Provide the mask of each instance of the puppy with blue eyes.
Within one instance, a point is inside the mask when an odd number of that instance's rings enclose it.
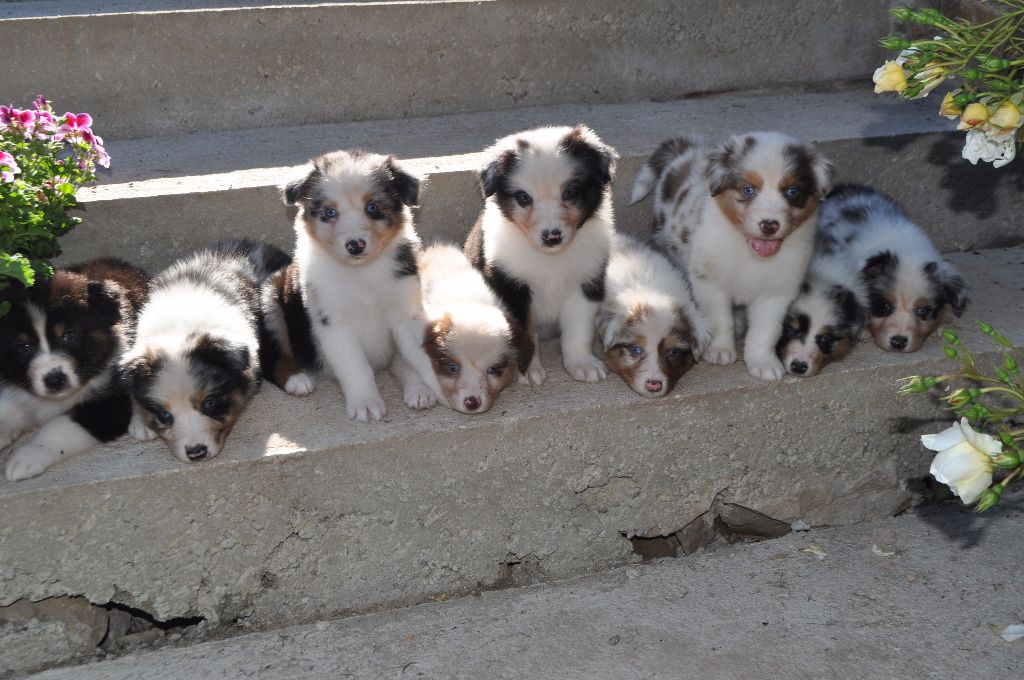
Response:
[[[949,315],[961,316],[969,302],[969,287],[955,268],[941,256],[925,233],[911,221],[894,201],[872,188],[858,185],[843,185],[836,188],[823,203],[820,227],[836,248],[851,260],[866,284],[870,301],[868,326],[876,345],[884,350],[898,352],[915,352]]]
[[[519,355],[520,381],[536,386],[543,383],[547,375],[537,352],[537,338],[560,334],[563,364],[573,380],[596,382],[606,378],[607,368],[592,352],[593,318],[604,295],[604,278],[614,232],[610,191],[617,154],[584,125],[573,127],[552,127],[525,131],[500,140],[486,152],[491,159],[479,175],[486,205],[465,243],[465,251],[517,324],[532,337],[531,347]]]
[[[358,150],[333,152],[313,159],[303,175],[284,186],[284,203],[299,207],[295,222],[296,245],[293,263],[267,281],[263,291],[263,317],[262,358],[267,378],[291,395],[308,395],[315,389],[312,374],[326,367],[338,378],[345,398],[348,417],[363,422],[382,419],[388,410],[376,384],[374,371],[390,365],[402,384],[406,405],[418,409],[433,407],[441,390],[422,344],[425,329],[417,264],[420,240],[414,228],[411,207],[418,203],[420,181],[402,168],[393,157]]]
[[[832,167],[812,146],[780,133],[761,132],[733,136],[720,145],[710,146],[701,139],[678,138],[666,141],[657,149],[636,179],[630,203],[635,203],[655,189],[653,243],[672,258],[689,274],[696,302],[711,327],[712,339],[702,358],[713,364],[731,364],[737,359],[734,307],[745,310],[747,330],[742,356],[749,374],[763,380],[779,380],[786,372],[775,351],[789,304],[795,299],[812,256],[819,203],[831,187]]]

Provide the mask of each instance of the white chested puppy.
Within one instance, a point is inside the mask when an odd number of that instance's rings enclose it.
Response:
[[[953,265],[944,259],[921,228],[912,222],[894,201],[873,188],[857,185],[841,185],[829,195],[822,206],[821,225],[823,233],[832,240],[836,248],[852,260],[867,286],[870,299],[869,329],[877,346],[887,351],[915,352],[932,333],[952,314],[959,318],[969,303],[969,287]]]
[[[868,320],[868,290],[855,265],[845,252],[837,249],[834,241],[824,235],[820,236],[805,280],[796,299],[789,308],[778,345],[778,354],[788,374],[808,377],[816,375],[829,363],[845,358],[857,344]]]
[[[532,340],[506,311],[500,301],[462,251],[454,245],[434,245],[424,250],[418,259],[427,325],[423,345],[430,359],[441,390],[441,397],[453,409],[465,414],[486,413],[500,393],[515,379],[520,353],[532,351]]]
[[[620,376],[634,392],[646,397],[660,397],[669,394],[683,375],[691,369],[700,355],[700,348],[710,340],[709,330],[693,299],[689,284],[683,271],[676,268],[664,255],[629,237],[619,234],[616,238],[606,276],[606,294],[597,317],[597,328],[601,351],[609,368]]]
[[[304,176],[284,186],[284,203],[299,206],[295,222],[296,244],[293,264],[266,281],[262,294],[264,318],[261,348],[265,374],[271,381],[292,395],[308,395],[315,388],[310,373],[326,365],[340,381],[349,417],[364,422],[381,419],[387,412],[373,373],[395,359],[392,368],[403,385],[405,402],[414,409],[434,406],[439,389],[422,345],[424,326],[416,257],[420,247],[410,208],[418,203],[420,180],[401,168],[393,157],[356,150],[333,152],[313,159]]]
[[[766,380],[777,380],[786,373],[775,352],[787,308],[797,295],[813,252],[819,202],[830,189],[832,166],[810,145],[780,133],[762,132],[734,136],[714,148],[697,139],[674,139],[663,143],[637,177],[630,203],[639,201],[656,187],[652,241],[678,262],[690,274],[695,300],[711,326],[712,340],[703,357],[711,363],[728,364],[737,359],[733,306],[746,307],[747,332],[743,357],[750,375]]]
[[[617,154],[584,125],[573,127],[552,127],[525,131],[500,140],[486,152],[491,159],[479,175],[486,204],[465,245],[465,252],[480,271],[515,321],[533,337],[532,350],[520,354],[520,381],[537,386],[547,378],[537,350],[537,338],[560,332],[564,367],[575,380],[597,383],[608,375],[605,366],[591,351],[594,315],[604,295],[604,276],[614,233],[611,188]]]

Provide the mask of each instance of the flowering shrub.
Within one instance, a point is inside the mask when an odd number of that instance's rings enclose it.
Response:
[[[962,157],[974,164],[981,160],[1000,168],[1014,159],[1020,141],[1024,95],[1024,0],[992,0],[1006,7],[1000,15],[989,21],[973,23],[963,19],[953,20],[934,9],[914,10],[904,7],[895,8],[891,12],[902,21],[920,24],[941,33],[932,39],[909,40],[893,35],[880,41],[886,49],[899,51],[899,55],[875,71],[875,93],[895,92],[905,99],[920,99],[947,80],[959,80],[959,86],[944,96],[938,114],[959,121],[957,129],[967,133]]]
[[[75,194],[79,187],[95,179],[95,165],[109,167],[109,158],[101,138],[92,132],[92,118],[85,113],[54,116],[50,103],[41,96],[34,100],[32,109],[21,110],[8,106],[0,106],[0,291],[15,281],[28,286],[34,283],[36,276],[49,276],[53,271],[48,261],[61,253],[57,239],[75,227],[82,219],[69,213],[77,207]],[[0,315],[8,311],[0,306]]]
[[[1003,351],[1003,362],[986,373],[979,368],[973,354],[964,346],[956,333],[950,329],[944,332],[946,355],[959,363],[960,367],[956,372],[939,376],[913,376],[906,379],[901,389],[904,394],[926,393],[941,385],[947,390],[942,399],[960,418],[960,422],[939,434],[922,436],[922,445],[938,453],[931,464],[931,474],[940,482],[947,485],[966,504],[977,503],[977,510],[982,511],[995,505],[1009,483],[1020,478],[1024,472],[1021,460],[1024,456],[1020,444],[1024,439],[1024,383],[1019,366],[1020,350],[990,325],[981,323],[981,330]],[[979,432],[970,426],[971,420],[993,434]]]

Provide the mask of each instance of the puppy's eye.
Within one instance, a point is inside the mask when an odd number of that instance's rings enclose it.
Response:
[[[757,189],[753,185],[747,184],[742,187],[741,190],[742,195],[746,198],[752,198],[757,194]]]
[[[890,315],[893,311],[893,305],[885,298],[874,301],[872,308],[873,315],[877,317],[885,317]]]
[[[790,323],[784,323],[782,327],[782,338],[791,338],[797,334],[797,329],[793,327]]]
[[[381,216],[381,210],[379,205],[375,202],[371,201],[366,204],[365,209],[366,214],[370,217],[376,219]]]
[[[533,201],[532,197],[526,192],[521,190],[516,192],[514,196],[516,201],[520,206],[524,208],[528,207],[532,205]]]
[[[792,186],[785,189],[784,194],[785,198],[789,201],[796,201],[803,195],[800,189],[794,186]]]
[[[926,320],[930,318],[933,312],[933,308],[929,306],[920,306],[915,309],[915,314],[918,319],[922,320]]]
[[[22,356],[26,356],[32,353],[32,347],[29,343],[25,342],[20,342],[17,346],[17,352]]]
[[[160,425],[166,427],[172,424],[174,419],[172,414],[166,410],[161,408],[153,410],[153,414]]]
[[[624,349],[629,356],[633,358],[639,358],[643,355],[644,351],[640,346],[634,344],[632,345],[627,345]]]
[[[823,334],[816,337],[816,343],[822,352],[826,354],[829,354],[834,350],[835,338],[829,334]]]
[[[673,347],[667,351],[665,355],[666,359],[672,361],[677,360],[682,357],[683,353],[682,349],[678,347]]]
[[[324,221],[328,221],[333,219],[337,217],[338,213],[337,209],[333,207],[328,206],[323,209],[322,216]]]
[[[562,201],[572,201],[577,197],[578,193],[577,187],[572,184],[568,184],[564,189],[562,193]]]
[[[218,410],[222,403],[222,397],[214,395],[215,396],[209,396],[202,402],[200,410],[202,414],[209,415],[214,413]]]
[[[450,362],[452,363],[447,364],[446,369],[449,374],[455,375],[459,373],[461,369],[461,365],[455,362]]]
[[[76,344],[79,338],[79,335],[77,331],[73,329],[69,329],[62,335],[61,342],[65,345],[72,345]]]
[[[496,376],[499,376],[503,373],[507,366],[507,363],[500,363],[492,365],[488,369],[488,374]]]

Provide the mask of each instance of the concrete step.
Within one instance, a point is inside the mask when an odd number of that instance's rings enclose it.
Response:
[[[0,486],[0,605],[78,595],[95,604],[129,609],[159,622],[186,617],[221,635],[307,622],[517,584],[574,577],[638,560],[647,542],[630,538],[670,536],[724,502],[788,523],[801,519],[814,526],[843,525],[888,516],[914,502],[916,480],[926,477],[929,457],[917,437],[948,426],[950,415],[927,399],[896,396],[897,379],[950,367],[935,337],[916,355],[893,355],[866,344],[816,378],[764,384],[749,377],[742,366],[698,365],[666,400],[642,400],[616,378],[594,386],[574,382],[562,371],[555,346],[542,347],[550,378],[542,389],[512,386],[489,413],[468,417],[440,408],[415,414],[404,407],[390,377],[380,377],[390,414],[384,422],[366,426],[346,419],[337,385],[323,377],[314,396],[298,400],[267,385],[238,423],[224,453],[211,461],[183,467],[157,442],[143,444],[124,439],[54,468],[39,478]],[[976,291],[976,301],[959,325],[981,364],[1002,360],[974,327],[975,318],[997,322],[1009,339],[1024,343],[1024,248],[951,256]],[[10,659],[15,643],[59,649],[47,627],[22,624],[0,628],[0,659]]]
[[[189,132],[427,116],[567,102],[599,103],[673,99],[695,93],[860,79],[871,73],[884,54],[876,41],[892,27],[887,0],[840,3],[821,13],[812,1],[768,0],[726,8],[696,0],[666,3],[658,0],[563,2],[552,0],[423,0],[407,2],[352,2],[290,3],[150,0],[62,0],[16,3],[0,10],[0,43],[6,46],[0,89],[13,102],[27,102],[41,92],[62,106],[93,114],[98,133],[108,138],[137,138]],[[39,60],[37,45],[46,45],[47,60]]]
[[[1001,640],[989,626],[1021,622],[1020,599],[1010,596],[1007,575],[1017,573],[1024,544],[1024,499],[1018,494],[1007,506],[980,517],[950,505],[842,529],[816,529],[775,540],[613,570],[597,576],[320,623],[202,644],[137,653],[112,661],[55,670],[32,677],[38,680],[154,680],[158,678],[247,678],[274,679],[431,677],[464,678],[546,677],[607,679],[648,678],[719,680],[762,680],[766,678],[887,678],[1024,677],[1024,660],[1017,644]]]
[[[531,126],[587,122],[622,155],[614,193],[619,227],[626,232],[647,233],[650,217],[650,201],[628,208],[626,203],[635,173],[662,139],[676,133],[699,133],[720,137],[732,132],[777,128],[819,143],[836,164],[840,180],[871,182],[899,198],[944,250],[1002,247],[1019,243],[1024,237],[1018,219],[1024,204],[1019,188],[1024,165],[995,170],[987,165],[971,166],[959,157],[963,134],[952,132],[950,122],[936,115],[937,98],[907,103],[876,97],[867,85],[830,92],[745,96],[722,96],[662,103],[551,106],[416,119],[197,134],[111,143],[112,169],[99,186],[81,191],[87,222],[64,240],[68,261],[117,251],[156,271],[183,252],[210,242],[210,238],[234,236],[265,239],[292,248],[292,217],[280,200],[278,186],[310,157],[337,148],[356,146],[395,153],[429,179],[418,215],[419,230],[426,240],[463,240],[482,204],[476,172],[486,161],[480,152],[497,138]]]

